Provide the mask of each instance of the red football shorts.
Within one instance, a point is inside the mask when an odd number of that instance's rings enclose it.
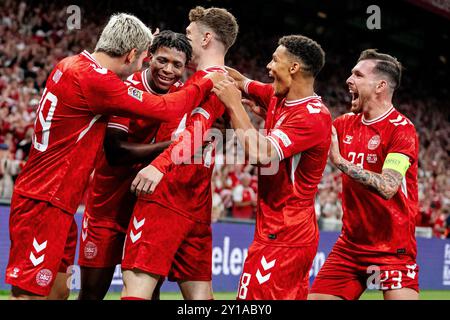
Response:
[[[239,283],[237,298],[239,300],[305,300],[308,294],[309,278],[309,274],[317,249],[317,245],[301,247],[284,247],[274,246],[253,242],[250,247],[248,255],[245,261],[242,274]]]
[[[122,263],[122,270],[139,269],[149,273],[168,277],[170,281],[186,280],[193,281],[212,281],[212,245],[211,228],[209,224],[200,223],[192,220],[160,205],[142,200],[138,200],[135,207],[128,229],[124,250],[124,257]]]
[[[128,225],[128,223],[121,222],[117,220],[94,216],[85,211],[83,216],[82,229],[80,237],[80,250],[78,262],[81,267],[104,268],[113,267],[121,263],[124,242]]]
[[[48,296],[58,272],[66,273],[69,266],[73,265],[75,255],[77,236],[77,227],[73,216],[47,202],[24,197],[14,193],[11,203],[11,208],[9,226],[11,245],[8,264],[5,278],[7,283],[38,295]]]
[[[394,263],[387,264],[383,256],[369,252],[365,254],[360,252],[354,252],[348,248],[338,240],[323,265],[313,283],[310,293],[325,294],[334,295],[346,300],[357,300],[366,289],[376,289],[384,291],[405,288],[411,288],[419,293],[418,278],[419,269],[415,261],[410,258],[405,256],[404,262],[399,261]]]

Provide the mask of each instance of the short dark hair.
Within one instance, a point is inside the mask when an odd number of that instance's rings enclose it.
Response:
[[[236,39],[238,33],[239,27],[236,19],[230,12],[225,9],[221,8],[213,7],[206,9],[200,6],[198,6],[190,10],[189,14],[189,18],[190,22],[194,22],[202,24],[207,27],[211,28],[216,34],[219,39],[219,41],[223,43],[226,51],[233,45]]]
[[[380,53],[375,49],[369,49],[362,51],[362,52],[357,62],[364,60],[376,60],[376,64],[374,68],[375,72],[385,75],[389,78],[389,85],[393,90],[398,88],[400,86],[402,71],[402,66],[400,62],[394,57],[388,54]]]
[[[155,36],[149,49],[150,53],[153,54],[160,48],[163,47],[173,48],[177,50],[185,53],[186,57],[186,64],[190,61],[192,57],[192,47],[187,37],[183,34],[174,32],[170,30],[164,30],[159,33]]]
[[[315,41],[305,36],[299,35],[288,35],[280,38],[278,44],[286,47],[287,51],[291,54],[300,59],[303,64],[303,71],[310,74],[315,78],[325,64],[325,53],[320,45]]]

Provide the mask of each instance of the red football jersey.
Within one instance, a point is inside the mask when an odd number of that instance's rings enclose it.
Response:
[[[211,179],[214,166],[214,143],[209,143],[206,147],[194,146],[198,141],[194,141],[194,124],[197,123],[203,134],[207,131],[218,118],[224,114],[225,107],[215,95],[211,94],[205,101],[182,119],[175,131],[173,126],[163,125],[158,132],[157,140],[167,140],[174,133],[179,134],[176,141],[151,163],[165,175],[152,195],[141,195],[143,199],[157,203],[198,222],[211,223],[212,201]],[[220,67],[211,67],[204,70],[197,71],[185,84],[194,83],[200,79],[206,74],[214,71],[227,72]],[[194,152],[203,152],[201,163],[195,163],[193,159],[190,164],[174,163],[171,156],[175,155],[176,160],[181,162],[191,159]],[[179,153],[175,150],[191,150],[190,154]]]
[[[314,203],[317,187],[321,179],[327,162],[327,158],[331,140],[331,128],[332,122],[331,115],[319,96],[316,95],[292,101],[275,97],[272,85],[251,81],[245,85],[246,92],[260,105],[268,107],[265,125],[267,132],[267,138],[275,148],[280,159],[278,171],[269,175],[263,172],[266,168],[258,168],[258,207],[256,221],[255,241],[276,246],[299,246],[317,244],[318,238],[318,228],[314,208]]]
[[[140,169],[142,168],[142,164],[118,166],[110,166],[107,161],[104,153],[102,150],[99,158],[95,165],[94,176],[89,186],[88,197],[86,205],[86,210],[90,216],[108,218],[128,223],[130,217],[135,203],[135,197],[130,191],[131,183]],[[133,119],[115,116],[111,116],[107,127],[122,130],[128,133],[128,141],[136,143],[150,143],[154,141],[158,129],[160,125],[159,121],[147,119]],[[128,78],[126,82],[127,85],[132,85],[136,88],[154,94],[159,95],[152,90],[147,80],[149,69],[145,69],[144,71],[135,73]],[[179,80],[170,88],[169,93],[175,92],[184,85]]]
[[[375,191],[352,179],[345,174],[342,179],[343,189],[343,226],[341,239],[352,248],[373,253],[405,254],[415,258],[416,254],[415,225],[415,218],[418,211],[418,188],[417,184],[418,166],[418,138],[413,123],[392,106],[386,113],[377,118],[370,121],[365,120],[362,114],[349,113],[337,118],[334,123],[338,135],[341,155],[349,161],[373,172],[381,173],[386,156],[390,153],[399,153],[408,157],[411,165],[407,171],[399,190],[390,200],[385,200]]]
[[[23,196],[46,201],[70,213],[75,213],[81,199],[103,140],[108,119],[101,114],[133,117],[142,117],[164,121],[168,121],[190,110],[202,100],[212,87],[212,81],[205,79],[174,94],[163,96],[157,96],[127,85],[114,73],[100,66],[86,50],[80,54],[66,58],[57,64],[47,80],[45,89],[38,108],[33,139],[33,146],[28,161],[19,177],[14,190]]]

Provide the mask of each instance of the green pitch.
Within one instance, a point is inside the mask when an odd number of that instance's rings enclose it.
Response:
[[[420,300],[450,300],[450,290],[445,291],[429,290],[425,290],[420,292]],[[233,292],[215,292],[215,300],[234,300],[237,295]],[[360,300],[381,300],[382,296],[381,292],[371,291],[363,294]],[[161,293],[161,300],[181,300],[182,298],[181,294],[177,292],[169,292],[165,293]],[[120,300],[120,293],[118,292],[116,293],[111,293],[106,296],[106,300]],[[0,300],[4,300],[8,299],[9,291],[0,291]],[[70,297],[71,301],[72,300],[76,299],[78,293],[73,293]]]

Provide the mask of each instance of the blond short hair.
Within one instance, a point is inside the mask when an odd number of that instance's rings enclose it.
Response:
[[[152,31],[139,19],[132,15],[123,13],[119,13],[111,16],[107,24],[104,28],[94,50],[98,52],[103,52],[113,57],[119,57],[124,55],[133,49],[136,48],[139,54],[148,49],[153,39]]]

